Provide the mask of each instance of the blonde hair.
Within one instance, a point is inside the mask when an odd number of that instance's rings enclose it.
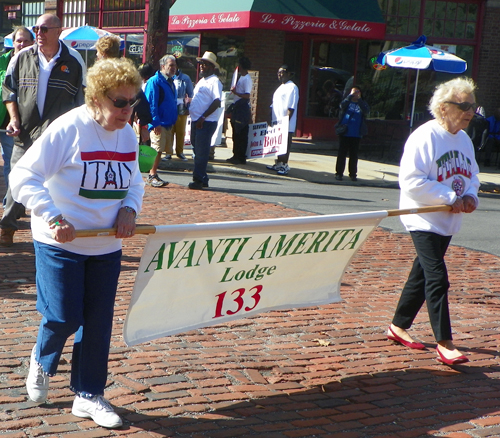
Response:
[[[442,115],[441,109],[441,105],[447,101],[453,100],[458,95],[463,93],[465,94],[474,95],[476,88],[476,86],[473,80],[467,77],[459,77],[438,85],[429,103],[428,108],[432,115],[437,119],[441,119]]]
[[[105,58],[95,63],[88,71],[86,79],[87,85],[85,91],[85,101],[88,107],[95,109],[96,105],[95,101],[104,100],[109,91],[124,86],[131,86],[135,88],[137,94],[141,88],[142,80],[137,70],[132,61],[126,58]]]
[[[120,38],[115,35],[105,35],[107,36],[100,37],[97,41],[95,45],[96,50],[105,58],[116,58],[120,57]]]

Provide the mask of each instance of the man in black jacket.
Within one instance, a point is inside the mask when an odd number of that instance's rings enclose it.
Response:
[[[33,29],[36,36],[36,44],[19,52],[9,65],[2,88],[2,97],[10,116],[10,121],[6,128],[8,135],[17,137],[15,143],[11,159],[12,168],[31,145],[56,118],[70,110],[84,103],[83,87],[86,70],[84,62],[76,50],[70,49],[58,40],[63,26],[56,15],[45,14],[39,17]],[[6,196],[6,204],[3,216],[0,222],[0,246],[12,246],[14,233],[18,229],[17,218],[23,206],[14,201],[9,189]]]

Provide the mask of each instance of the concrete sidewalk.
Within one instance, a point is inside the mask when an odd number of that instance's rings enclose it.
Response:
[[[335,173],[336,155],[338,148],[338,144],[334,142],[310,142],[303,140],[295,139],[292,145],[292,150],[289,163],[291,170],[286,177],[279,176],[273,171],[266,169],[266,165],[275,163],[273,158],[250,160],[244,165],[233,165],[224,161],[232,156],[232,140],[228,138],[224,147],[215,147],[215,159],[209,162],[208,173],[232,173],[240,175],[246,174],[250,175],[283,178],[294,178],[320,184],[328,184],[370,186],[399,188],[398,182],[399,166],[394,163],[386,163],[364,159],[360,159],[358,163],[358,182],[352,182],[346,173],[342,182],[335,180]],[[495,167],[480,167],[481,191],[491,193],[500,193],[500,169]],[[186,149],[186,155],[190,160],[184,163],[175,156],[170,160],[163,160],[160,166],[161,170],[176,171],[191,171],[193,167],[192,150]]]
[[[499,337],[500,281],[499,258],[494,255],[451,246],[447,260],[451,283],[450,302],[455,342],[472,362],[451,368],[436,362],[435,342],[423,308],[411,333],[428,348],[417,352],[389,342],[385,334],[415,253],[408,235],[377,229],[359,251],[344,276],[341,291],[344,302],[325,306],[275,311],[130,347],[124,344],[121,333],[145,237],[140,235],[125,241],[123,263],[116,302],[106,395],[125,421],[120,430],[106,430],[71,414],[73,395],[69,389],[70,341],[61,359],[58,376],[52,378],[48,402],[39,406],[28,400],[25,387],[29,358],[41,318],[36,309],[34,258],[28,218],[23,218],[13,248],[0,248],[0,438],[79,437],[206,437],[221,438],[254,437],[276,438],[317,437],[327,438],[500,437],[500,368]],[[147,186],[140,223],[156,225],[301,216],[308,213],[214,191],[195,191],[173,184],[157,190]],[[232,167],[221,162],[223,152],[219,147],[214,169]],[[264,163],[252,163],[246,167],[256,166],[261,173]],[[0,176],[0,193],[5,188]],[[313,162],[317,159],[305,154]]]

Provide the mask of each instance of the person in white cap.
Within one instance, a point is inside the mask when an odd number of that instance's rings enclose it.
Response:
[[[218,113],[217,109],[221,107],[222,88],[222,84],[215,74],[215,69],[219,68],[216,55],[208,51],[200,58],[196,58],[200,67],[200,74],[201,78],[195,87],[193,97],[190,108],[190,114],[192,122],[191,127],[191,141],[194,153],[194,162],[193,181],[187,186],[191,189],[200,190],[208,186],[209,179],[206,171],[209,158],[211,142],[212,137],[217,127],[218,117]]]

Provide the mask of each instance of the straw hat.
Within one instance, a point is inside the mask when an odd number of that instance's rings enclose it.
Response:
[[[220,68],[219,64],[215,61],[217,61],[217,56],[212,52],[206,51],[202,57],[197,57],[197,61],[201,61],[202,60],[207,61],[214,65],[216,69],[217,68]]]

